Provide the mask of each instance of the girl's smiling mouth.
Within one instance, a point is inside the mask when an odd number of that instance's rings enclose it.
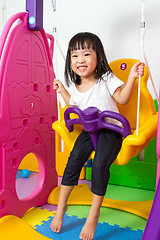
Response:
[[[85,65],[80,65],[82,66],[78,66],[77,68],[79,71],[83,71],[87,69],[87,66]]]

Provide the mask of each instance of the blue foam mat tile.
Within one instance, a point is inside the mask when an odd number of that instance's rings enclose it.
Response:
[[[35,226],[37,231],[47,237],[54,240],[70,239],[71,240],[79,239],[79,236],[82,228],[85,223],[86,219],[84,218],[80,219],[75,216],[68,216],[65,214],[64,216],[63,225],[62,229],[60,233],[55,233],[50,229],[50,225],[53,218],[52,217],[47,221],[43,221],[41,226],[37,225]],[[138,230],[136,231],[132,230],[128,227],[124,228],[122,228],[117,225],[112,226],[107,223],[98,223],[97,226],[94,238],[94,240],[134,240],[141,240],[143,234],[143,230]]]

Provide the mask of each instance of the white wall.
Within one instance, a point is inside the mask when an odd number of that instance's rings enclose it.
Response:
[[[141,0],[101,0],[97,1],[93,0],[56,0],[56,19],[52,7],[52,0],[44,0],[44,27],[47,33],[53,33],[53,27],[57,25],[57,32],[56,37],[64,54],[66,53],[68,42],[73,35],[81,31],[89,31],[98,35],[101,39],[105,49],[107,57],[109,62],[119,58],[133,58],[140,59],[140,38],[141,6]],[[159,64],[160,46],[160,1],[158,0],[150,1],[152,0],[145,0],[145,17],[146,23],[145,46],[145,50],[147,57],[154,82],[157,90],[157,94],[159,94],[160,80],[160,68]],[[0,8],[3,2],[6,2],[7,14],[7,19],[13,14],[20,11],[25,11],[25,0],[16,0],[16,5],[14,0],[0,0]],[[58,49],[57,53],[54,57],[54,64],[56,64],[55,70],[58,77],[63,81],[64,61]],[[149,89],[155,99],[155,96],[150,81],[149,82]]]

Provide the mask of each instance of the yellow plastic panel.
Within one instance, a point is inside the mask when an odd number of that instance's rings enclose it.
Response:
[[[112,199],[104,198],[102,205],[104,207],[108,207],[125,211],[129,212],[142,217],[143,218],[148,219],[152,205],[153,201],[130,201],[116,200]],[[73,191],[71,193],[67,202],[68,205],[91,205],[92,203],[92,199],[93,195],[89,188],[89,186],[84,184],[78,184],[80,185],[74,187]],[[57,205],[58,203],[60,188],[60,186],[54,188],[50,194],[47,203]]]
[[[7,216],[1,218],[0,221],[0,236],[2,240],[22,240],[50,240],[50,238],[48,238],[43,235],[42,235],[35,230],[28,224],[21,219],[16,216],[11,215],[7,215]]]

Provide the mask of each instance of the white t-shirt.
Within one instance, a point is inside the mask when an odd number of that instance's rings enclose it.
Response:
[[[75,84],[72,85],[70,90],[71,96],[69,104],[78,106],[81,110],[83,110],[89,107],[95,107],[99,109],[101,111],[110,110],[108,111],[118,112],[117,104],[112,96],[115,91],[118,87],[123,87],[124,83],[113,74],[104,74],[102,80],[100,81],[96,81],[92,88],[85,92],[79,92],[77,89]],[[107,119],[106,118],[107,122],[111,122],[119,125],[119,123],[115,120],[111,119]]]

